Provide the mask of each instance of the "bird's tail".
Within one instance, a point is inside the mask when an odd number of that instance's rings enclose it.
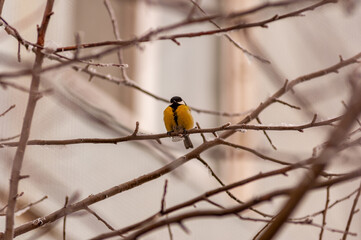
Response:
[[[184,145],[186,149],[191,148],[193,148],[193,145],[190,139],[189,135],[185,135],[184,138]]]

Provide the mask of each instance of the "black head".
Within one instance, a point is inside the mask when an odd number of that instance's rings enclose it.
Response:
[[[170,99],[170,103],[174,103],[183,104],[183,102],[182,98],[178,96],[175,96]]]

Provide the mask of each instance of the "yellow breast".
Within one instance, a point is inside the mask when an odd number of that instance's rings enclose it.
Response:
[[[169,105],[164,111],[164,122],[167,132],[173,131],[176,127],[176,124],[174,119],[173,110]]]
[[[188,130],[192,128],[193,128],[194,124],[193,118],[191,114],[191,111],[189,107],[185,105],[180,105],[176,110],[178,126],[180,128]]]
[[[180,130],[186,129],[187,130],[191,129],[194,125],[193,118],[191,114],[191,111],[189,107],[185,105],[179,105],[175,111],[174,113],[172,107],[168,106],[164,111],[164,122],[167,132]]]

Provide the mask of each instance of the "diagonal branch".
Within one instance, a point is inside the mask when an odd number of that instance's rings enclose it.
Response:
[[[202,210],[190,211],[176,215],[172,217],[163,219],[149,224],[127,236],[127,237],[123,239],[130,240],[134,240],[145,234],[155,230],[166,225],[174,223],[179,223],[185,220],[189,219],[205,217],[213,216],[214,217],[220,217],[230,215],[244,211],[262,202],[269,201],[279,196],[286,196],[292,193],[293,188],[284,188],[268,193],[264,194],[260,196],[253,198],[245,203],[245,204],[219,210]],[[349,179],[359,177],[361,173],[361,169],[359,169],[351,173],[346,177],[335,178],[331,180],[326,181],[319,183],[313,183],[311,186],[312,189],[318,189],[345,181]],[[95,240],[106,239],[115,236],[116,231],[103,234],[99,235],[90,240]],[[356,237],[356,233],[352,233],[354,234],[348,233]]]
[[[360,186],[359,188],[356,196],[353,202],[353,204],[351,208],[350,213],[345,230],[342,240],[346,240],[347,236],[347,234],[349,231],[349,230],[352,220],[353,217],[356,212],[355,209],[359,199],[361,191],[361,184],[360,182]]]
[[[12,105],[6,110],[2,113],[1,112],[0,117],[4,116],[4,115],[14,108],[15,108],[16,105],[14,105],[16,104]]]
[[[331,134],[324,150],[323,150],[318,158],[316,158],[308,173],[300,182],[296,188],[292,192],[288,201],[284,205],[276,218],[262,234],[258,240],[267,240],[272,239],[298,205],[308,191],[317,179],[317,178],[326,167],[334,155],[335,149],[344,139],[361,111],[361,87],[358,87],[351,99],[349,108],[340,122],[338,126]]]
[[[14,214],[16,202],[16,196],[18,192],[18,185],[21,178],[20,173],[23,161],[28,139],[29,138],[31,125],[35,108],[38,98],[38,94],[34,93],[38,91],[40,82],[40,77],[39,73],[38,73],[42,66],[44,56],[39,49],[37,49],[36,56],[33,68],[33,72],[28,102],[24,118],[20,139],[18,147],[14,157],[10,181],[10,185],[8,199],[8,206],[6,214],[6,226],[4,236],[4,240],[9,240],[13,239],[14,235]],[[38,30],[38,44],[43,46],[46,31],[52,12],[52,8],[55,0],[48,0],[45,10],[41,26]]]
[[[246,56],[249,56],[254,58],[260,61],[260,62],[270,64],[271,62],[264,58],[260,56],[258,56],[252,53],[243,47],[237,42],[228,34],[226,33],[224,36],[237,48],[241,50]],[[204,16],[207,16],[207,14],[196,1],[192,0],[189,1],[192,2],[193,6],[197,8],[202,12]],[[208,21],[218,29],[222,29],[221,28],[215,21],[211,20]],[[193,11],[194,7],[193,9],[192,7],[192,13]]]

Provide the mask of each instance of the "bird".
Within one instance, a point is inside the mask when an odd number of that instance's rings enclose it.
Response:
[[[184,140],[184,145],[186,149],[193,148],[193,145],[188,134],[187,135],[187,130],[192,129],[194,125],[193,118],[191,114],[191,110],[183,100],[180,96],[175,96],[170,99],[170,104],[164,111],[164,122],[168,135],[172,132],[182,132]],[[177,141],[174,137],[172,141]]]

